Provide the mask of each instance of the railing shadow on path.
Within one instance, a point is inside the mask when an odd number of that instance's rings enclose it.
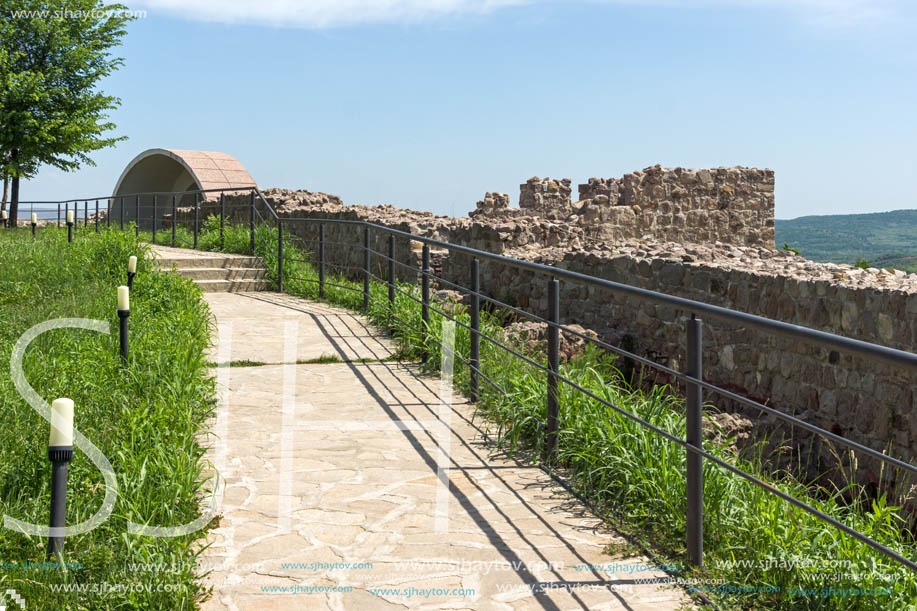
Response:
[[[400,378],[406,374],[419,383],[434,397],[439,392],[430,385],[431,377],[421,374],[417,367],[407,366],[403,363],[382,360],[372,363],[362,363],[348,358],[357,351],[347,342],[356,341],[369,348],[366,339],[380,334],[355,317],[347,316],[365,331],[367,335],[348,335],[335,326],[334,319],[343,322],[341,312],[318,304],[296,300],[270,298],[264,295],[245,294],[244,296],[295,310],[308,315],[369,394],[393,421],[400,420],[392,407],[403,408],[417,423],[422,420],[409,407],[420,407],[436,420],[440,418],[431,401],[425,399]],[[534,586],[533,593],[545,609],[558,609],[543,591],[564,588],[586,610],[587,604],[575,595],[576,588],[584,586],[606,586],[625,610],[633,608],[611,586],[638,584],[635,579],[606,579],[577,549],[575,544],[568,540],[521,495],[518,489],[498,473],[502,469],[544,471],[536,465],[526,465],[511,457],[500,456],[514,463],[510,465],[490,465],[488,460],[471,441],[453,431],[453,437],[469,451],[479,464],[462,465],[451,455],[449,470],[461,472],[484,499],[547,566],[554,567],[550,560],[522,530],[516,526],[496,500],[492,498],[474,478],[468,476],[468,470],[487,470],[508,491],[571,553],[581,562],[597,580],[591,581],[566,579],[552,568],[557,580],[550,582],[537,581],[525,568],[514,571],[527,585]],[[511,566],[525,567],[520,557],[513,551],[497,530],[482,514],[482,509],[452,484],[449,491]],[[434,474],[438,468],[436,460],[423,446],[414,431],[401,428],[402,433]],[[484,449],[494,445],[485,431],[452,404],[450,411],[480,435]],[[391,379],[397,381],[401,390],[411,394],[416,403],[402,401],[397,391],[376,371],[378,367],[387,370]],[[527,485],[545,489],[552,484],[561,484],[549,473],[550,481]],[[665,583],[666,578],[638,580],[640,584]],[[568,513],[568,508],[578,502],[568,500],[568,507],[558,506],[553,509]],[[423,431],[431,442],[437,442],[435,433],[427,429]],[[380,392],[391,395],[393,403],[386,401]]]

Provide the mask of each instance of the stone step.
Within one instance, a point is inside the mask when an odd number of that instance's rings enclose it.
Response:
[[[232,267],[228,268],[224,267],[199,267],[195,268],[178,268],[174,270],[184,277],[192,279],[196,281],[207,280],[260,280],[264,278],[266,271],[262,268]]]
[[[196,280],[196,282],[203,292],[243,292],[264,291],[270,289],[270,283],[265,280]]]
[[[230,257],[211,257],[177,258],[161,258],[157,260],[158,264],[161,269],[169,269],[173,266],[180,269],[199,268],[256,268],[263,267],[263,263],[261,259],[257,257],[234,256]]]

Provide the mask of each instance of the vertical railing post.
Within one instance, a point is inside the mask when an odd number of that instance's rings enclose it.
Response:
[[[59,203],[57,205],[57,227],[60,227],[61,217],[61,207]]]
[[[687,550],[690,563],[698,567],[703,566],[703,457],[689,449],[687,450],[687,480],[686,484],[687,496]],[[702,449],[702,390],[699,384],[688,381],[686,391],[686,442],[695,448]],[[687,375],[698,380],[702,380],[702,321],[693,315],[687,322]]]
[[[364,253],[363,268],[363,274],[364,280],[363,285],[363,304],[364,310],[368,310],[370,305],[370,277],[371,271],[370,264],[371,260],[370,245],[370,227],[364,227],[363,246]]]
[[[547,330],[548,366],[546,418],[546,428],[545,449],[546,459],[550,461],[554,459],[556,454],[558,423],[559,390],[558,385],[559,359],[559,325],[560,321],[559,290],[559,283],[557,279],[553,278],[548,281],[548,318],[549,324]]]
[[[95,205],[96,210],[95,211],[95,227],[96,233],[99,233],[99,211],[100,213],[99,204],[99,200],[96,200]]]
[[[255,255],[255,192],[250,190],[250,240],[249,249],[251,257]]]
[[[470,387],[469,398],[471,402],[477,402],[479,394],[479,378],[478,374],[479,366],[479,319],[480,301],[479,294],[480,290],[479,261],[476,257],[471,260],[471,272],[470,332],[470,341],[469,364],[470,374],[469,381]]]
[[[199,220],[199,197],[197,193],[194,193],[194,216],[193,239],[193,248],[196,249],[198,248]]]
[[[221,192],[220,195],[220,249],[223,250],[225,245],[224,234],[225,207],[225,192]]]
[[[283,249],[283,227],[282,220],[278,218],[278,291],[283,293],[283,262],[284,258]]]
[[[135,235],[139,237],[140,227],[140,216],[141,200],[141,196],[137,194],[136,198],[135,213]]]
[[[177,196],[173,195],[172,198],[171,217],[172,221],[171,232],[171,246],[175,248],[176,242],[176,236],[177,214]]]
[[[390,233],[388,244],[388,297],[391,307],[394,308],[395,296],[395,236]]]
[[[153,197],[152,212],[152,243],[155,244],[156,243],[157,223],[157,210],[158,196],[154,195]]]
[[[84,228],[88,227],[88,200],[84,200]]]
[[[120,220],[120,230],[123,231],[124,229],[124,198],[120,196],[119,200]]]
[[[319,256],[319,298],[325,298],[325,290],[324,286],[325,282],[325,261],[324,238],[324,224],[320,223],[318,228]]]
[[[429,356],[427,346],[429,330],[430,278],[430,250],[429,245],[424,244],[422,248],[422,276],[421,280],[422,286],[422,330],[423,338],[421,360],[425,363]]]
[[[107,199],[107,206],[106,225],[109,229],[111,226],[112,201],[113,200],[109,196]]]

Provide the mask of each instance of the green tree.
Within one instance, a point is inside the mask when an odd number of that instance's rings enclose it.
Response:
[[[126,138],[105,136],[116,127],[108,118],[107,112],[117,107],[121,101],[98,90],[99,82],[123,64],[123,59],[111,54],[126,33],[125,26],[132,18],[123,4],[108,5],[94,0],[3,0],[0,28],[0,172],[11,181],[9,216],[14,223],[18,216],[19,180],[35,175],[39,167],[46,164],[67,171],[94,164],[89,154]]]

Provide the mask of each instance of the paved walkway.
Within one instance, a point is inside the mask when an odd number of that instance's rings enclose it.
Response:
[[[649,564],[645,558],[616,559],[602,550],[620,540],[538,469],[492,455],[472,408],[457,394],[451,406],[438,378],[420,375],[416,365],[388,360],[393,347],[361,318],[343,310],[274,293],[213,293],[206,296],[217,322],[212,360],[218,363],[254,361],[265,365],[216,368],[222,401],[212,430],[224,441],[209,452],[225,479],[219,523],[212,531],[200,565],[215,569],[206,579],[215,589],[204,610],[335,609],[631,609],[638,611],[675,609],[688,600],[682,591],[663,584],[634,584],[635,578],[665,577],[660,571],[630,573],[628,566]],[[617,563],[623,567],[616,571],[591,570],[585,566]]]

